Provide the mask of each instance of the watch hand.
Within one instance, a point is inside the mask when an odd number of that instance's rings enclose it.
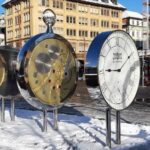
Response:
[[[108,69],[104,71],[110,72],[114,71],[115,72],[121,72],[121,70],[124,66],[128,60],[129,60],[133,53],[133,51],[127,58],[125,62],[123,64],[120,69]]]
[[[121,67],[120,70],[121,72],[121,70],[124,66],[126,63],[130,58],[132,56],[133,52],[127,57],[127,59],[126,60]]]
[[[104,71],[110,72],[114,71],[115,72],[120,72],[122,70],[120,69],[108,69]]]

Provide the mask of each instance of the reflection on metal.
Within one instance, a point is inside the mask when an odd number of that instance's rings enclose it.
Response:
[[[43,132],[47,132],[47,110],[45,110],[47,109],[43,110]]]
[[[4,59],[0,53],[0,85],[1,87],[6,80],[7,73],[6,68],[6,63]]]
[[[5,101],[3,97],[1,97],[1,121],[4,122],[5,122]]]
[[[9,98],[11,101],[11,120],[14,121],[15,119],[15,114],[14,97],[19,94],[19,92],[16,84],[15,69],[15,64],[18,52],[17,50],[9,47],[3,46],[4,47],[0,47],[0,96],[2,97],[1,100],[2,105],[1,106],[1,121],[4,122],[5,120],[5,98]]]
[[[120,115],[120,111],[116,111],[116,144],[121,144],[121,125],[120,118],[121,120]]]
[[[53,110],[53,115],[54,125],[54,129],[57,130],[58,130],[58,109],[57,108]]]
[[[0,95],[4,97],[4,98],[9,97],[15,96],[20,93],[19,92],[16,84],[15,69],[15,64],[17,56],[18,53],[16,49],[11,48],[7,47],[0,47]]]
[[[45,10],[43,15],[43,19],[46,24],[48,29],[46,33],[39,34],[28,40],[21,50],[18,56],[17,61],[17,65],[16,69],[17,75],[17,84],[20,91],[23,97],[33,106],[41,110],[49,110],[57,108],[61,106],[64,102],[66,100],[72,95],[75,89],[77,80],[77,74],[75,54],[73,49],[71,45],[67,40],[60,36],[52,32],[52,27],[55,22],[55,14],[49,9]]]
[[[50,9],[46,9],[43,13],[43,20],[44,22],[47,26],[47,33],[53,33],[52,26],[55,24],[56,20],[56,14]]]
[[[111,149],[111,108],[107,108],[106,111],[106,141],[107,147],[108,145]]]
[[[11,102],[11,106],[10,110],[11,108],[10,113],[11,117],[11,121],[15,121],[15,101],[12,97]]]

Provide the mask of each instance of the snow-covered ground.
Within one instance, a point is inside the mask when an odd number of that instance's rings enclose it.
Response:
[[[85,116],[77,116],[73,115],[59,114],[58,121],[59,119],[59,131],[53,130],[53,126],[52,113],[48,113],[48,129],[47,133],[42,133],[42,114],[38,111],[34,111],[19,109],[16,110],[16,121],[11,123],[10,118],[9,110],[6,108],[6,123],[0,123],[0,149],[5,150],[106,150],[110,149],[106,145],[105,139],[106,137],[106,128],[105,120],[103,119]],[[150,126],[137,125],[124,123],[121,124],[122,130],[122,145],[115,145],[115,124],[112,120],[112,149],[117,150],[146,150],[150,150]]]

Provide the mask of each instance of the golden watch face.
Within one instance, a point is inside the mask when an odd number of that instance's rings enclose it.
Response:
[[[0,85],[1,87],[4,82],[6,78],[6,73],[5,62],[2,56],[0,54]]]
[[[74,88],[76,81],[76,64],[75,59],[71,51],[68,46],[68,45],[61,41],[56,39],[45,39],[37,44],[31,52],[30,50],[26,56],[25,71],[25,78],[26,82],[29,86],[32,92],[42,103],[50,105],[57,105],[61,103],[64,99],[66,99]]]

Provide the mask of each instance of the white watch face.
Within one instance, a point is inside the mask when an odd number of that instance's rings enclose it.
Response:
[[[101,50],[99,60],[98,67],[98,71],[99,83],[102,94],[108,104],[113,108],[117,110],[121,110],[124,109],[130,105],[134,99],[139,85],[140,75],[140,66],[138,54],[136,47],[133,41],[130,36],[126,33],[122,31],[116,31],[109,35],[108,37],[104,43]]]

